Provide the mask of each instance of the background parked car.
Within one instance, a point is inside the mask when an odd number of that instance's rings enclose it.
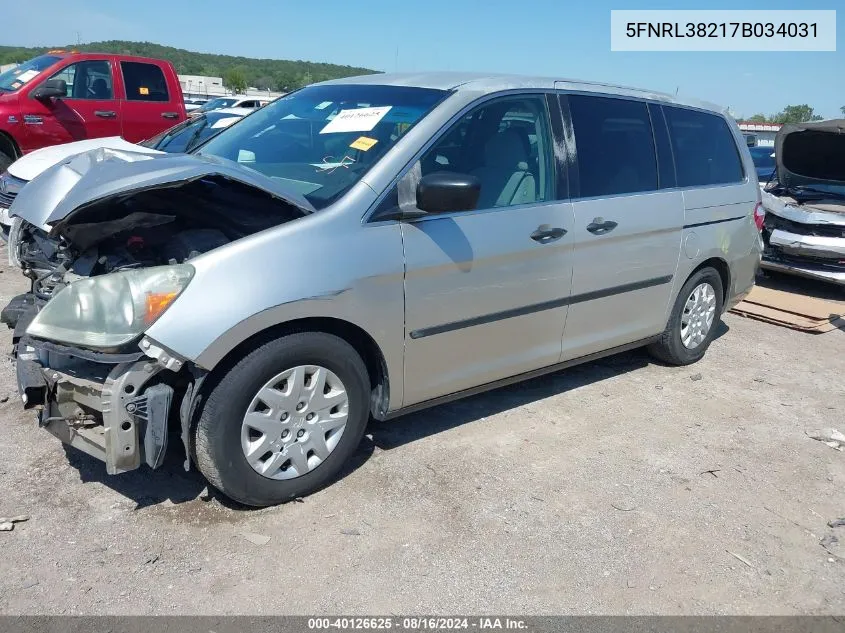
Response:
[[[185,119],[186,115],[182,92],[175,70],[169,61],[122,55],[53,51],[32,59],[0,74],[0,171],[28,152],[44,147],[87,139],[121,136],[130,142],[140,142]]]
[[[184,102],[186,110],[189,113],[198,109],[203,105],[208,102],[208,99],[185,99]]]
[[[21,188],[46,169],[71,156],[94,149],[101,148],[138,152],[153,153],[166,152],[170,153],[187,152],[238,120],[253,112],[253,109],[227,108],[209,112],[182,122],[175,126],[139,144],[133,144],[120,137],[110,137],[80,141],[39,149],[12,163],[0,177],[0,229],[5,239],[14,223],[9,216],[9,207]],[[15,263],[14,257],[10,254],[10,260]]]
[[[230,97],[220,97],[212,99],[208,101],[192,112],[192,114],[212,111],[223,108],[244,108],[257,109],[269,103],[270,99],[264,99],[242,95],[237,95]]]
[[[775,173],[776,169],[775,154],[775,149],[772,147],[757,146],[748,148],[752,157],[759,182],[764,184],[770,180]]]

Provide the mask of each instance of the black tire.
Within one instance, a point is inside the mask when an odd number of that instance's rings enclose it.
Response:
[[[708,267],[696,271],[686,282],[678,294],[666,327],[659,340],[648,347],[649,352],[656,358],[668,364],[679,366],[688,365],[696,362],[704,356],[717,331],[722,315],[724,293],[721,277],[715,269]],[[693,290],[703,282],[709,283],[715,291],[716,305],[716,312],[713,322],[705,339],[696,348],[690,349],[685,346],[681,339],[681,322],[686,302]]]
[[[325,485],[337,474],[359,445],[369,418],[370,383],[366,367],[355,349],[345,341],[331,334],[305,332],[292,334],[267,342],[242,358],[214,386],[198,412],[194,433],[194,454],[198,468],[211,484],[225,495],[241,503],[252,506],[265,506],[277,504],[310,494]],[[320,365],[335,373],[346,389],[349,400],[348,421],[338,444],[323,462],[304,475],[286,480],[274,480],[259,474],[248,463],[241,447],[241,425],[252,398],[265,383],[278,373],[300,365]]]
[[[0,173],[5,172],[7,169],[15,160],[14,156],[10,156],[1,150],[0,151]]]

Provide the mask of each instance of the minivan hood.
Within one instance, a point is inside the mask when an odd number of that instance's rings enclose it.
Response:
[[[7,170],[12,176],[26,181],[30,181],[50,167],[63,160],[75,155],[98,148],[105,148],[153,154],[162,153],[156,150],[130,143],[118,136],[101,138],[89,139],[42,148],[27,154],[10,165]]]
[[[788,188],[821,184],[830,185],[845,185],[845,161],[841,160],[845,154],[845,119],[832,120],[784,125],[779,131],[775,140],[778,182]]]
[[[302,195],[284,190],[273,180],[256,171],[244,167],[234,162],[211,156],[199,156],[180,154],[153,154],[104,148],[98,148],[72,157],[48,168],[37,178],[22,188],[9,209],[10,216],[17,216],[49,233],[56,234],[73,213],[93,203],[113,197],[153,188],[159,188],[213,176],[229,179],[264,191],[308,213],[314,212],[314,208]]]

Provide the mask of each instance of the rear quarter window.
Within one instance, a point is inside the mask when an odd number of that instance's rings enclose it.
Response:
[[[155,64],[123,61],[121,67],[127,100],[140,101],[165,102],[169,101],[169,95],[165,76],[161,68]]]
[[[742,182],[744,174],[738,148],[727,122],[722,116],[683,108],[664,106],[676,167],[678,186],[683,187],[725,184]]]

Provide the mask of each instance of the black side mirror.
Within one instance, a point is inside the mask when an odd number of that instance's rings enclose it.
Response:
[[[416,190],[417,208],[428,213],[443,213],[459,211],[472,210],[476,208],[481,189],[481,184],[478,178],[471,175],[446,171],[437,172],[424,176],[419,182]]]
[[[67,85],[65,80],[59,79],[51,79],[46,81],[40,86],[33,91],[32,96],[37,99],[44,100],[51,98],[67,97]]]

